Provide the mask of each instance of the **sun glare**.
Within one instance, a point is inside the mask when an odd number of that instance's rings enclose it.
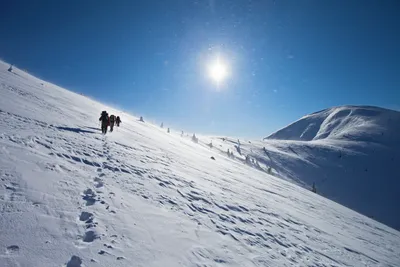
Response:
[[[210,65],[208,70],[209,72],[210,77],[218,84],[222,82],[227,76],[228,72],[227,70],[227,66],[219,59],[216,60],[216,61],[211,64]]]

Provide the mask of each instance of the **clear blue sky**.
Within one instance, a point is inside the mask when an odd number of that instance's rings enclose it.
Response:
[[[25,0],[2,1],[0,15],[0,57],[46,80],[151,119],[180,130],[205,133],[249,137],[263,137],[306,114],[332,106],[347,104],[375,105],[400,110],[400,1],[308,0],[278,1],[231,1],[217,0],[121,1],[79,0],[65,1]],[[229,77],[218,87],[207,75],[207,63],[218,55],[229,65]]]

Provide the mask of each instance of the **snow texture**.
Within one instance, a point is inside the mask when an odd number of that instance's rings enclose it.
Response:
[[[328,109],[308,115],[288,126],[267,137],[264,142],[257,144],[268,147],[267,154],[259,148],[253,149],[261,160],[273,166],[284,176],[310,188],[313,182],[316,183],[319,193],[363,214],[374,218],[396,229],[400,229],[400,214],[397,209],[400,202],[400,185],[398,164],[400,160],[399,154],[400,148],[400,112],[381,108],[365,106],[343,106]]]
[[[238,145],[230,140],[197,135],[198,142],[172,129],[169,133],[157,126],[120,111],[38,79],[16,68],[8,72],[8,64],[0,61],[0,266],[65,266],[69,267],[90,266],[372,266],[400,266],[400,233],[395,230],[284,179],[275,177],[293,155],[288,150],[285,154],[277,148],[284,145],[278,141],[268,146],[271,159],[275,162],[271,175],[266,173],[267,165],[262,161],[244,165],[244,160],[253,146],[263,152],[261,141]],[[99,129],[98,119],[102,110],[121,117],[123,123],[111,133],[103,136]],[[233,157],[227,157],[226,145],[235,148]],[[213,148],[208,145],[213,139]],[[296,147],[294,151],[301,157]]]

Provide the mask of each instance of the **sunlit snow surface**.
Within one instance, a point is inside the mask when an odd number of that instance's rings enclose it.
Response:
[[[17,69],[11,74],[6,63],[0,64],[0,266],[279,266],[400,266],[400,233],[386,226],[289,182],[245,165],[238,158],[231,159],[217,149],[207,147],[201,139],[197,145],[186,134],[182,137],[180,131],[172,131],[168,134],[166,130],[134,117],[35,78]],[[98,117],[103,109],[122,117],[122,126],[104,137],[99,130]]]
[[[235,151],[236,158],[244,159],[244,155],[249,155],[263,166],[271,166],[280,178],[291,180],[305,187],[310,189],[314,181],[319,194],[324,196],[356,211],[373,218],[395,229],[400,229],[400,214],[399,210],[400,196],[399,156],[400,146],[400,112],[377,107],[363,106],[340,106],[313,113],[304,117],[271,135],[263,140],[241,140],[240,150],[236,152],[237,139],[229,138],[221,142],[221,138],[214,138],[216,147]]]

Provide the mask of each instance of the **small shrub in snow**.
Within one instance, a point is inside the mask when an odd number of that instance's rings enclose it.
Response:
[[[192,139],[193,142],[198,143],[198,138],[194,135],[196,134],[193,134]]]
[[[317,188],[316,190],[315,182],[313,182],[312,189],[311,191],[315,193],[317,193]]]

